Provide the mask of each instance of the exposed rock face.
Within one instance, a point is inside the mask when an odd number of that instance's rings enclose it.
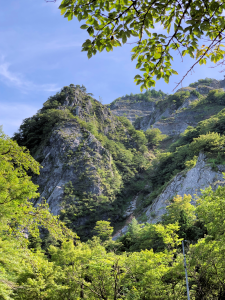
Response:
[[[111,163],[112,159],[110,154],[95,137],[92,133],[83,126],[82,121],[91,122],[89,121],[97,122],[96,117],[101,124],[101,129],[105,134],[114,132],[119,122],[110,112],[107,108],[103,106],[95,99],[90,100],[86,93],[78,89],[74,89],[72,94],[70,93],[61,105],[55,108],[61,110],[71,109],[73,115],[79,117],[79,119],[72,119],[62,122],[52,130],[51,135],[48,141],[41,145],[36,153],[35,158],[44,157],[41,163],[42,167],[39,176],[34,179],[35,183],[39,185],[39,191],[41,195],[36,205],[42,201],[42,197],[46,199],[53,214],[58,215],[62,209],[61,204],[63,199],[65,186],[70,181],[75,188],[77,192],[93,195],[96,199],[100,196],[107,196],[107,190],[100,177],[99,172],[103,172],[107,175],[109,182],[115,175],[116,169]]]
[[[202,153],[200,153],[196,165],[190,170],[186,172],[187,173],[182,172],[178,174],[169,182],[167,186],[161,194],[154,200],[152,204],[145,209],[144,212],[147,218],[147,223],[156,223],[161,220],[162,215],[166,213],[166,207],[171,203],[170,201],[177,195],[183,196],[186,195],[192,195],[192,204],[195,204],[195,198],[201,195],[201,191],[210,186],[211,186],[214,191],[219,185],[225,184],[224,178],[222,173],[225,172],[225,165],[218,165],[217,167],[218,171],[214,171],[208,163],[207,165],[207,157]],[[132,220],[133,216],[133,212],[130,205],[126,212],[128,218],[126,224],[113,236],[113,240],[116,240],[127,232],[129,228],[128,225]],[[138,195],[134,199],[132,203],[137,199]]]
[[[40,198],[33,205],[38,205],[45,198],[52,213],[59,216],[82,238],[91,237],[91,231],[98,220],[110,220],[114,225],[117,220],[122,221],[128,217],[122,213],[133,190],[127,192],[126,187],[129,180],[133,180],[138,172],[139,163],[135,156],[143,155],[139,148],[139,136],[129,121],[123,118],[120,119],[111,113],[109,109],[73,85],[63,88],[61,92],[52,97],[44,103],[44,107],[39,111],[40,115],[36,115],[31,118],[31,123],[37,128],[37,122],[44,114],[46,118],[56,119],[53,127],[46,125],[43,121],[43,126],[47,133],[46,135],[33,132],[29,124],[25,127],[29,130],[20,134],[21,141],[29,140],[29,134],[38,138],[39,144],[35,143],[30,149],[35,157],[41,164],[40,176],[33,177],[35,184],[39,185]],[[130,214],[135,208],[135,202],[130,204]]]
[[[163,112],[159,109],[155,109],[155,111],[149,115],[138,119],[134,124],[136,129],[143,130],[145,131],[150,128],[158,128],[164,134],[172,136],[177,135],[185,131],[188,126],[196,126],[199,120],[199,112],[191,109],[187,109],[193,101],[197,99],[197,97],[192,95],[186,99],[184,103],[176,110],[174,106],[168,106]],[[201,117],[204,119],[204,116]]]
[[[86,239],[91,236],[93,228],[98,220],[110,220],[113,226],[117,221],[121,222],[132,214],[136,207],[136,199],[131,204],[127,203],[133,194],[132,188],[127,187],[129,182],[135,179],[136,175],[142,167],[143,162],[150,162],[150,156],[143,157],[142,144],[147,142],[144,135],[137,132],[126,118],[118,118],[106,107],[85,92],[85,87],[72,85],[62,88],[61,92],[49,98],[35,115],[27,119],[20,129],[15,138],[20,145],[28,148],[36,160],[41,163],[40,176],[33,176],[33,180],[39,187],[40,198],[34,201],[35,206],[46,200],[52,213],[59,216],[62,220],[82,238]],[[128,206],[130,207],[124,215],[124,208]],[[147,108],[152,109],[152,103]],[[139,155],[142,160],[139,162]]]
[[[123,215],[126,219],[125,225],[117,232],[116,232],[112,238],[112,240],[116,240],[121,236],[125,234],[128,230],[129,229],[128,224],[131,222],[134,217],[134,212],[136,208],[137,198],[138,200],[139,192],[133,199],[130,203],[130,204],[126,210]]]
[[[150,114],[154,111],[155,107],[155,103],[153,102],[147,102],[143,101],[137,102],[132,102],[128,100],[118,100],[117,102],[110,105],[109,106],[110,110],[111,108],[112,113],[118,116],[125,116],[133,123],[136,119],[138,117],[142,117],[146,116]]]
[[[196,126],[199,120],[199,112],[191,109],[188,109],[190,105],[193,101],[197,99],[197,97],[192,96],[185,100],[185,102],[175,111],[173,110],[169,115],[169,112],[173,109],[167,109],[161,116],[152,126],[154,128],[159,128],[162,133],[170,136],[177,135],[178,135],[184,132],[188,126]],[[146,127],[146,131],[150,127],[149,125]],[[202,119],[204,119],[204,116],[202,116]]]
[[[225,79],[221,80],[212,79],[208,80],[207,79],[203,80],[200,80],[197,82],[187,87],[183,87],[176,91],[184,90],[188,90],[193,89],[191,90],[197,89],[199,92],[204,94],[207,90],[207,92],[211,90],[212,89],[217,89],[224,88],[225,84]],[[201,87],[205,87],[208,89],[202,89],[201,91]]]
[[[202,85],[200,85],[196,88],[196,92],[197,91],[201,94],[208,94],[210,91],[216,89],[214,87]]]
[[[214,88],[215,89],[223,88],[225,84],[225,80],[220,80],[212,79],[211,84],[210,82],[210,86]]]
[[[201,194],[201,189],[204,189],[210,186],[215,189],[219,186],[217,185],[223,184],[223,176],[224,166],[218,166],[218,171],[213,171],[211,167],[207,163],[205,154],[200,153],[195,167],[188,171],[186,174],[182,172],[176,175],[167,186],[163,192],[153,201],[153,204],[146,209],[146,215],[149,223],[155,223],[160,220],[161,216],[166,212],[166,206],[170,205],[170,200],[177,195],[184,196],[184,194],[193,196],[193,203],[195,198]]]
[[[199,121],[209,118],[210,114],[206,111],[200,112],[194,109],[190,106],[192,102],[199,98],[192,93],[184,102],[180,107],[176,108],[175,105],[172,105],[164,101],[163,105],[159,106],[157,103],[157,101],[150,103],[142,101],[137,103],[132,103],[129,99],[117,102],[110,106],[112,112],[116,115],[121,116],[125,114],[128,119],[133,123],[136,129],[145,131],[150,128],[156,128],[160,129],[162,133],[171,136],[178,135],[184,132],[188,126],[196,126]],[[194,84],[194,87],[191,86],[178,89],[177,92],[186,91],[191,92],[195,91],[204,96],[205,96],[212,90],[216,89],[220,89],[224,90],[225,86],[225,80],[218,81],[220,80],[211,79],[211,80],[201,83],[201,81]]]
[[[219,104],[202,105],[199,109],[195,109],[196,92],[191,94],[178,93],[185,96],[182,100],[177,96],[172,97],[155,102],[144,101],[129,103],[125,107],[121,106],[127,101],[117,101],[110,106],[111,110],[103,105],[76,86],[67,87],[44,103],[44,107],[27,124],[20,137],[22,143],[26,139],[31,147],[34,156],[41,164],[40,176],[34,178],[34,182],[39,185],[40,198],[35,202],[36,206],[45,198],[53,214],[61,216],[69,225],[79,236],[90,237],[90,232],[98,220],[110,220],[114,225],[119,222],[127,223],[114,238],[118,237],[126,232],[133,217],[142,200],[149,196],[151,183],[145,183],[145,187],[141,186],[141,179],[148,181],[148,167],[155,158],[154,148],[149,145],[143,132],[137,132],[126,118],[118,118],[114,115],[122,116],[126,112],[129,119],[133,122],[137,114],[144,116],[135,121],[136,129],[146,130],[150,128],[159,128],[163,134],[172,136],[181,134],[189,126],[195,126],[200,121],[208,118],[224,108]],[[195,167],[188,171],[177,174],[167,185],[163,192],[154,200],[152,205],[141,211],[140,215],[146,214],[148,222],[154,223],[158,221],[165,212],[170,200],[176,195],[190,194],[194,200],[194,195],[200,195],[201,190],[211,185],[215,189],[223,180],[224,165],[218,166],[218,171],[214,171],[208,164],[205,156],[200,154]],[[225,85],[225,81],[210,81],[211,86],[205,86],[199,85],[195,88],[186,88],[186,90],[197,90],[203,94],[219,86]],[[47,134],[39,134],[39,128],[36,124],[42,124]],[[46,118],[42,123],[37,123],[44,113]],[[55,122],[46,125],[47,121],[56,118]],[[29,141],[36,138],[35,143],[29,143]],[[174,137],[168,140],[176,141]]]
[[[76,187],[77,191],[84,190],[88,193],[96,196],[97,197],[104,194],[104,188],[97,170],[104,168],[113,178],[114,174],[111,163],[111,157],[109,153],[93,135],[85,129],[81,128],[77,122],[71,120],[53,131],[47,146],[43,150],[43,154],[45,158],[42,163],[42,168],[36,182],[39,186],[41,194],[39,199],[36,204],[40,203],[40,202],[43,197],[46,199],[53,214],[58,215],[61,209],[61,205],[63,198],[65,184],[71,182]]]
[[[159,109],[155,109],[154,112],[142,118],[138,118],[140,119],[136,120],[135,125],[134,125],[136,129],[145,131],[152,126],[152,127],[156,128],[158,127],[154,127],[154,124],[158,122],[158,121],[162,119],[167,118],[171,115],[174,110],[173,106],[172,108],[166,108],[164,112]]]
[[[136,204],[138,196],[138,193],[130,203],[128,207],[124,213],[123,216],[126,218],[131,216],[135,210],[136,208]]]

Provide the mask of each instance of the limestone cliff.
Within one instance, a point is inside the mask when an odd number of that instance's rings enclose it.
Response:
[[[55,128],[52,133],[47,145],[42,149],[42,153],[45,157],[41,164],[40,176],[36,180],[36,182],[39,186],[39,191],[41,192],[40,199],[36,202],[39,203],[43,197],[46,199],[53,214],[58,215],[62,207],[62,202],[64,194],[64,186],[70,181],[76,188],[76,193],[85,191],[88,194],[95,195],[96,198],[102,195],[107,195],[106,189],[99,175],[99,169],[104,170],[107,174],[108,181],[115,176],[115,170],[112,165],[111,155],[91,133],[83,128],[75,120],[71,120]]]
[[[151,99],[152,102],[146,102],[147,99],[137,102],[135,100],[127,98],[123,100],[118,100],[113,102],[110,107],[112,112],[117,116],[125,114],[127,118],[132,121],[136,129],[145,131],[149,128],[159,128],[163,134],[174,136],[184,132],[188,126],[196,126],[198,122],[208,118],[222,109],[214,104],[212,107],[201,105],[196,106],[191,104],[197,100],[198,100],[199,96],[205,97],[210,91],[217,89],[224,90],[225,84],[225,80],[205,79],[192,84],[188,87],[181,88],[173,95],[165,96],[160,99]],[[177,95],[182,92],[190,93],[183,102],[176,102]]]
[[[191,170],[181,172],[176,175],[167,185],[157,198],[153,199],[152,204],[143,209],[141,212],[135,214],[136,204],[138,193],[125,213],[127,217],[127,221],[123,227],[114,234],[113,240],[117,240],[121,236],[125,234],[128,230],[128,225],[132,220],[134,216],[142,222],[140,216],[143,215],[145,216],[145,222],[151,223],[155,223],[160,222],[162,215],[166,213],[166,207],[171,204],[171,200],[177,195],[183,196],[186,195],[192,195],[192,204],[196,205],[195,204],[195,199],[201,195],[201,191],[210,186],[214,190],[220,185],[224,185],[225,183],[223,172],[225,172],[225,165],[217,165],[215,170],[212,169],[212,165],[207,162],[207,157],[202,153],[200,153],[196,164]]]
[[[149,116],[155,109],[155,103],[153,102],[149,102],[143,101],[137,102],[136,100],[130,101],[129,99],[127,99],[122,100],[118,100],[115,102],[109,105],[109,107],[113,114],[119,116],[125,116],[132,122],[134,122],[138,117],[142,117]]]
[[[219,185],[224,184],[223,173],[221,173],[225,171],[225,165],[217,165],[217,171],[213,170],[211,165],[207,161],[207,157],[202,153],[200,153],[196,164],[191,170],[179,173],[171,180],[162,192],[153,202],[150,206],[146,208],[145,212],[147,217],[147,222],[151,223],[155,223],[159,221],[161,216],[166,212],[166,206],[170,204],[170,200],[175,196],[178,195],[182,196],[187,195],[191,195],[194,203],[196,198],[201,195],[201,191],[210,186],[215,190]]]
[[[148,154],[143,157],[143,152],[147,149],[145,145],[146,139],[143,133],[136,131],[129,121],[125,117],[118,118],[111,113],[109,109],[87,94],[85,90],[78,86],[71,85],[68,87],[64,87],[61,92],[50,98],[45,102],[43,108],[34,116],[25,120],[21,126],[20,131],[15,137],[20,144],[28,147],[33,155],[41,164],[40,176],[36,176],[32,179],[39,187],[40,198],[35,202],[35,206],[45,199],[49,205],[52,212],[63,220],[83,238],[89,237],[97,220],[106,220],[111,219],[112,224],[124,220],[123,208],[130,199],[132,191],[129,187],[129,183],[134,179],[142,164],[147,166],[149,161]]]

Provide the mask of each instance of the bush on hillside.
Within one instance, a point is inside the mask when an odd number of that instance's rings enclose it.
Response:
[[[194,88],[198,86],[199,85],[206,85],[206,86],[211,84],[212,80],[211,78],[206,78],[204,79],[200,79],[196,82],[192,83],[188,86],[193,87],[194,87]]]
[[[205,100],[207,103],[214,104],[225,105],[225,92],[221,91],[223,90],[213,90],[209,91],[209,92]]]
[[[165,135],[163,135],[160,130],[161,129],[156,128],[150,129],[150,128],[145,131],[145,135],[148,141],[148,146],[151,147],[158,146],[162,140],[167,136]]]

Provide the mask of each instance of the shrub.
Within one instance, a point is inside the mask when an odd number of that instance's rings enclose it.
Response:
[[[220,136],[220,134],[213,132],[214,133],[209,133],[205,135],[201,135],[197,138],[194,138],[193,142],[190,145],[190,150],[194,153],[198,153],[201,151],[207,152],[208,153],[212,155],[213,153],[217,153],[221,150],[223,146],[225,141],[225,137]]]
[[[148,141],[148,145],[149,147],[158,146],[161,141],[165,138],[166,138],[166,135],[163,135],[159,129],[157,128],[153,128],[155,129],[148,129],[145,131],[145,135]]]
[[[177,109],[184,103],[185,99],[186,99],[190,96],[190,92],[188,91],[182,91],[178,92],[172,95],[169,95],[166,101],[167,102],[171,105],[175,105],[175,109]]]
[[[192,168],[196,165],[198,157],[196,156],[194,156],[193,159],[190,160],[185,162],[185,166],[187,169],[191,169]]]
[[[194,87],[194,88],[198,86],[199,85],[210,85],[212,81],[212,79],[210,78],[206,78],[204,79],[200,79],[196,82],[192,83],[188,86],[193,87]]]
[[[209,103],[217,104],[221,105],[225,105],[225,93],[221,90],[211,90],[208,94],[206,98],[206,102]]]
[[[197,91],[196,90],[192,90],[190,93],[190,94],[199,98],[200,97],[200,93]]]

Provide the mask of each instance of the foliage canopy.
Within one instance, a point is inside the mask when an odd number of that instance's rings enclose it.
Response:
[[[163,0],[153,0],[149,1],[145,0],[136,1],[126,0],[107,1],[97,0],[88,2],[84,0],[63,0],[60,6],[61,14],[69,20],[72,20],[74,15],[80,21],[85,21],[81,28],[87,31],[91,39],[87,39],[83,44],[82,51],[86,51],[89,59],[93,55],[104,50],[111,51],[114,47],[121,46],[129,41],[130,37],[136,37],[136,45],[132,50],[132,60],[137,59],[137,63],[136,68],[143,72],[143,76],[139,75],[134,76],[136,84],[141,84],[141,91],[155,85],[154,76],[157,80],[163,78],[168,84],[171,74],[178,74],[172,67],[173,51],[178,51],[181,57],[187,55],[196,59],[196,63],[191,67],[189,72],[195,64],[205,64],[208,59],[215,63],[223,59],[224,54],[223,45],[221,43],[224,38],[225,25],[225,21],[222,13],[225,8],[225,4],[223,0],[214,0],[210,1],[198,0],[167,1]],[[164,29],[163,33],[158,33],[155,29],[159,24]],[[203,37],[208,39],[207,45],[201,45]]]
[[[28,232],[36,237],[39,233],[39,226],[44,226],[57,240],[63,237],[65,233],[73,235],[58,219],[51,214],[46,204],[44,203],[35,208],[31,200],[38,197],[39,195],[37,191],[38,186],[33,183],[27,173],[29,171],[39,175],[39,165],[24,147],[19,147],[17,143],[6,136],[0,130],[0,220],[1,224],[0,233],[0,237],[2,232],[8,232],[9,235],[13,235],[19,237],[23,242]]]

